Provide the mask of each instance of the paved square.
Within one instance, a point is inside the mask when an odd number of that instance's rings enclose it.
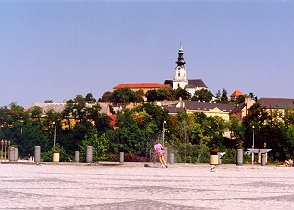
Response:
[[[280,209],[287,210],[294,209],[294,168],[267,166],[260,167],[254,166],[245,166],[223,165],[219,166],[211,173],[209,165],[189,165],[174,165],[167,168],[160,168],[158,164],[148,164],[152,167],[144,167],[144,164],[138,164],[118,166],[98,166],[82,164],[65,165],[61,164],[41,164],[40,166],[32,164],[0,164],[0,209],[30,209],[34,208],[51,209],[146,209]]]

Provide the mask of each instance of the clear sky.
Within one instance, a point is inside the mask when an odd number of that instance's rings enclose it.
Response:
[[[183,45],[188,79],[202,79],[213,94],[224,88],[228,91],[228,97],[236,88],[247,94],[252,91],[258,98],[265,97],[294,98],[294,1],[243,1],[0,1],[0,106],[8,106],[12,101],[26,108],[30,107],[32,102],[43,102],[48,99],[59,103],[66,99],[73,99],[79,94],[84,96],[91,92],[96,100],[119,83],[132,83],[151,82],[162,83],[167,79],[174,79],[177,55],[181,41]]]

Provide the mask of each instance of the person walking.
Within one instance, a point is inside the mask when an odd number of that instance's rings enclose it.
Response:
[[[154,150],[156,154],[157,155],[160,162],[162,166],[162,168],[165,167],[167,168],[167,165],[165,161],[164,156],[165,152],[163,147],[160,143],[159,140],[157,140],[154,145]]]

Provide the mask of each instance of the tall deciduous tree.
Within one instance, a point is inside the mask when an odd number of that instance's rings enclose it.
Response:
[[[111,100],[112,92],[110,91],[108,91],[104,93],[101,98],[100,97],[98,101],[101,102],[110,102]]]
[[[244,131],[244,128],[242,124],[238,119],[236,116],[232,116],[232,118],[230,122],[229,121],[229,126],[228,126],[231,133],[231,138],[236,140],[236,146],[239,148],[243,148]]]
[[[85,98],[85,101],[89,103],[93,103],[96,102],[96,99],[94,98],[92,93],[88,93]]]
[[[209,90],[205,89],[203,89],[199,90],[195,91],[195,92],[192,98],[190,99],[193,101],[195,101],[208,102],[212,100],[213,95]]]
[[[191,94],[187,91],[186,90],[179,87],[179,88],[176,89],[175,94],[176,100],[178,100],[181,96],[182,100],[187,100],[191,99]]]
[[[126,106],[128,103],[133,102],[142,102],[143,100],[143,98],[139,96],[133,91],[129,88],[122,88],[114,90],[111,96],[110,100],[112,103],[119,104],[123,106]]]

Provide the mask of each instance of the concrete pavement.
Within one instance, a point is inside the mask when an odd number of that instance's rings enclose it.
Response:
[[[144,163],[127,163],[118,165],[114,164],[110,165],[62,163],[55,164],[41,163],[40,165],[32,164],[0,164],[0,209],[30,209],[34,208],[47,209],[172,209],[282,209],[293,209],[294,205],[294,168],[267,166],[245,165],[241,166],[229,165],[219,165],[212,173],[208,164],[179,164],[171,165],[167,168],[161,168],[159,164],[149,163],[148,167],[144,167]]]

